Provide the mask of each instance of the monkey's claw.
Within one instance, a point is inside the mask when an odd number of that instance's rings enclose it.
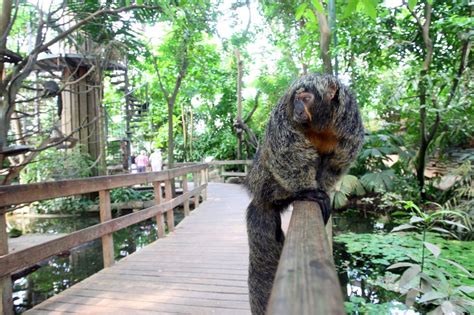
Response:
[[[331,210],[330,199],[327,193],[324,191],[320,189],[315,189],[317,190],[305,190],[298,193],[297,196],[296,200],[309,201],[314,201],[318,203],[321,209],[324,222],[326,225],[329,220],[331,214]]]

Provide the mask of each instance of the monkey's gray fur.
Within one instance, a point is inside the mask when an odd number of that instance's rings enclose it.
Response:
[[[253,198],[247,209],[247,228],[250,249],[249,262],[249,291],[252,314],[264,314],[270,295],[274,278],[284,241],[280,215],[293,200],[306,199],[304,195],[310,195],[309,200],[317,200],[322,207],[329,200],[327,194],[344,173],[355,158],[363,142],[364,130],[357,103],[350,90],[332,75],[312,74],[301,77],[295,81],[271,112],[264,139],[259,148],[245,183]],[[308,92],[314,96],[310,106],[305,102],[305,113],[300,110],[296,113],[300,95]],[[330,216],[327,212],[325,220]]]

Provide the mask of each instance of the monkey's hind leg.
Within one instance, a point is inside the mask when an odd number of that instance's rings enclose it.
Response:
[[[253,315],[261,315],[265,314],[266,307],[271,293],[273,282],[275,276],[284,242],[284,235],[281,226],[281,217],[279,211],[269,206],[263,206],[257,207],[252,201],[248,207],[247,212],[247,229],[249,241],[249,276],[248,280],[251,311]]]

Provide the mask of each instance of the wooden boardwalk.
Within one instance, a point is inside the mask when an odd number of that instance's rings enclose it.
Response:
[[[180,223],[174,232],[116,263],[112,267],[105,269],[31,309],[25,314],[67,314],[71,313],[92,314],[241,314],[250,314],[247,285],[248,250],[245,222],[245,211],[249,198],[243,188],[237,185],[209,183],[208,199]]]

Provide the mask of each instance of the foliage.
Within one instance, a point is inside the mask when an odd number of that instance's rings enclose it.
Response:
[[[31,203],[30,207],[38,214],[82,214],[86,212],[90,206],[95,204],[94,200],[84,197],[76,197],[71,197],[58,198],[49,200],[38,201]]]
[[[397,277],[385,270],[396,263],[395,267],[421,265],[423,260],[421,246],[423,238],[417,233],[377,234],[357,234],[349,233],[336,236],[334,241],[342,243],[346,246],[347,251],[352,257],[351,261],[347,261],[337,268],[349,272],[353,269],[358,269],[359,264],[370,270],[367,281],[374,286],[379,286],[399,293],[399,288],[393,285]],[[425,241],[430,244],[437,244],[442,250],[444,258],[437,258],[432,255],[425,257],[423,272],[431,279],[438,279],[440,272],[450,275],[446,278],[450,288],[465,288],[474,285],[474,277],[465,271],[474,269],[474,262],[471,255],[465,253],[472,253],[474,249],[474,242],[463,242],[455,240],[447,240],[433,233],[427,233]],[[463,296],[465,300],[472,301],[472,297]],[[447,291],[457,296],[461,292]],[[410,274],[403,279],[412,279]]]
[[[131,188],[119,188],[111,190],[110,197],[112,203],[125,202],[133,201],[135,200],[139,200],[144,201],[151,200],[155,197],[154,196],[153,192],[147,191],[141,191]]]
[[[26,183],[31,183],[67,179],[89,177],[92,173],[92,167],[94,163],[89,157],[88,154],[81,152],[80,146],[78,146],[69,150],[57,150],[53,148],[45,151],[41,152],[37,160],[33,163],[28,164],[25,171],[22,175],[21,179]]]

